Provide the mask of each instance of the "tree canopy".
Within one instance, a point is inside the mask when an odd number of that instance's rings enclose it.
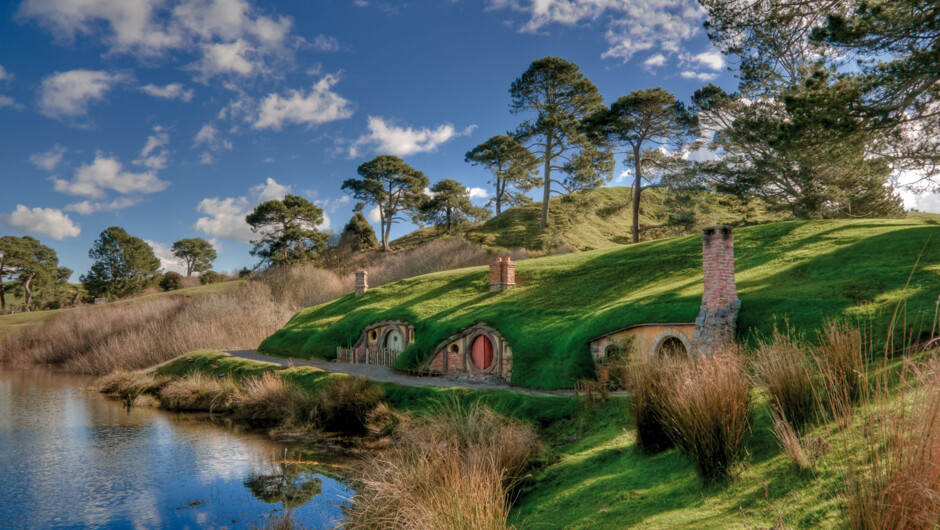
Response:
[[[202,238],[184,238],[173,243],[171,250],[174,256],[184,261],[186,268],[186,273],[187,277],[191,276],[193,272],[200,273],[211,269],[212,263],[217,257],[216,251],[210,243]]]
[[[261,258],[261,265],[287,265],[310,260],[314,258],[325,249],[328,236],[316,228],[324,222],[323,211],[305,198],[288,193],[283,199],[266,201],[256,206],[246,219],[252,231],[261,237],[252,241],[254,248],[250,251],[251,255]]]
[[[112,226],[101,232],[88,254],[94,261],[89,271],[80,277],[80,281],[91,296],[108,298],[121,297],[140,292],[152,281],[160,266],[160,262],[149,245],[141,239],[130,235],[122,227]]]
[[[624,147],[625,161],[633,166],[634,181],[632,206],[633,210],[633,243],[639,242],[640,227],[639,222],[640,203],[644,182],[651,183],[657,180],[655,171],[648,172],[644,170],[666,170],[681,165],[682,161],[680,150],[689,139],[691,128],[691,119],[683,104],[667,91],[659,87],[645,90],[637,90],[619,98],[607,109],[600,110],[585,119],[585,129],[588,135],[596,137],[611,145]]]
[[[590,189],[610,180],[614,167],[613,155],[607,151],[605,145],[583,133],[582,121],[585,117],[603,108],[603,99],[597,88],[579,69],[577,65],[557,57],[546,57],[534,61],[522,75],[513,82],[510,89],[511,111],[515,114],[526,114],[531,116],[519,126],[515,134],[542,162],[543,203],[540,227],[547,227],[551,194],[560,188],[566,192]],[[552,171],[558,171],[566,176],[562,179],[552,178]]]
[[[428,178],[421,172],[413,168],[395,155],[380,155],[358,166],[357,171],[360,177],[347,179],[342,183],[342,189],[360,201],[359,209],[368,204],[377,205],[380,217],[381,241],[383,250],[388,250],[391,227],[398,220],[418,220],[419,208],[425,199],[424,190],[429,184]]]
[[[470,194],[468,189],[458,181],[451,179],[444,179],[435,183],[430,189],[431,197],[422,204],[421,208],[422,220],[433,224],[441,228],[447,233],[451,233],[456,226],[470,220],[484,220],[490,216],[489,210],[473,205],[470,199]]]
[[[507,135],[496,135],[468,151],[465,156],[465,162],[483,166],[493,174],[493,178],[487,182],[495,186],[494,196],[487,205],[494,205],[496,216],[501,213],[503,205],[514,206],[527,204],[533,201],[525,193],[543,183],[537,176],[539,159],[528,150],[517,138]]]
[[[356,212],[350,220],[345,226],[340,236],[338,246],[353,252],[372,249],[379,246],[374,230],[365,217],[361,212]]]
[[[58,258],[55,250],[42,244],[39,240],[29,236],[1,236],[0,241],[0,307],[6,308],[6,293],[12,286],[23,290],[25,297],[24,304],[27,310],[33,309],[36,296],[54,296],[61,287],[66,285],[73,270],[58,265]]]

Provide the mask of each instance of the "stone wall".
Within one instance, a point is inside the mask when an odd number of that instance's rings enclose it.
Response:
[[[733,342],[740,302],[737,296],[734,267],[734,256],[732,227],[724,225],[706,227],[703,231],[703,263],[704,293],[692,340],[693,349],[697,355],[711,355],[723,344]]]

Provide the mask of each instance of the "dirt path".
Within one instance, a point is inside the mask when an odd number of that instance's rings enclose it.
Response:
[[[533,396],[573,396],[574,392],[570,390],[536,390],[510,386],[510,384],[493,382],[479,383],[468,381],[452,379],[448,377],[420,377],[405,375],[383,366],[330,362],[314,359],[303,359],[278,357],[262,354],[254,350],[231,350],[222,352],[232,357],[274,364],[284,367],[293,366],[312,366],[330,372],[341,373],[368,378],[377,381],[416,387],[465,388],[473,390],[498,390]]]

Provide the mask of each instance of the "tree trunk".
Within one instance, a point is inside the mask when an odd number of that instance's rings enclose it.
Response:
[[[546,228],[548,223],[549,204],[551,189],[551,163],[552,137],[549,133],[546,138],[546,145],[544,159],[544,186],[542,212],[540,224],[540,228]]]
[[[640,206],[642,176],[641,171],[641,161],[639,149],[634,149],[635,167],[635,178],[633,204],[633,243],[639,243],[639,204]]]
[[[36,273],[33,273],[28,276],[23,285],[26,296],[25,305],[27,311],[31,310],[32,298],[33,292],[32,294],[31,283]]]
[[[2,281],[3,275],[3,265],[0,261],[0,309],[5,309],[6,305],[5,300],[5,294]]]
[[[496,217],[500,214],[501,210],[501,206],[504,184],[501,188],[502,180],[498,175],[496,178],[496,194],[495,203]]]

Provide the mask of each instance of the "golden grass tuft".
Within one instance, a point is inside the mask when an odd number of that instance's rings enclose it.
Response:
[[[194,411],[227,412],[232,410],[238,389],[236,383],[229,377],[216,377],[205,375],[195,370],[183,378],[172,380],[159,391],[160,400],[164,408],[176,411]]]
[[[638,450],[648,454],[659,453],[674,446],[664,423],[662,403],[665,383],[675,378],[674,371],[680,366],[675,362],[665,361],[656,363],[642,364],[631,367],[629,375],[625,377],[626,387],[630,395],[629,406],[636,433]]]
[[[305,398],[303,392],[290,383],[284,381],[277,373],[270,371],[259,377],[252,377],[242,382],[240,386],[240,392],[234,396],[234,411],[236,417],[254,423],[280,423],[290,418],[299,405]]]
[[[753,364],[754,371],[759,381],[767,387],[774,416],[780,419],[799,434],[814,420],[816,413],[816,394],[814,385],[815,371],[814,365],[800,343],[792,337],[775,332],[770,341],[760,343],[756,352]]]

